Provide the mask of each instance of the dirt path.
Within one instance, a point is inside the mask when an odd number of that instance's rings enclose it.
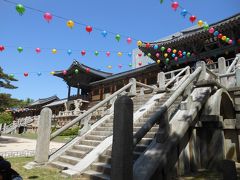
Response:
[[[6,136],[0,136],[0,152],[16,151],[31,150],[35,150],[36,146],[36,140],[27,139],[23,138],[12,137]],[[63,143],[51,142],[50,145],[50,149],[55,149],[60,147],[64,144]]]

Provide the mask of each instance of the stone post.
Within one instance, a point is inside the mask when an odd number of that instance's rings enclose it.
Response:
[[[130,96],[135,96],[137,94],[136,91],[136,79],[135,78],[131,78],[129,81],[131,84],[132,82],[132,85],[130,89]]]
[[[160,72],[159,74],[158,72],[157,81],[157,82],[159,86],[159,90],[162,91],[160,90],[165,90],[165,73],[164,72]]]
[[[226,61],[224,57],[220,57],[218,60],[218,68],[220,76],[221,74],[225,74],[226,72]],[[224,86],[226,87],[227,85],[227,77],[223,77],[220,79],[220,83]]]
[[[47,162],[48,162],[49,150],[50,141],[51,125],[51,121],[52,113],[51,109],[47,108],[45,108],[41,111],[40,115],[40,119],[37,134],[38,134],[36,147],[35,162],[39,164],[43,164]]]
[[[236,69],[235,76],[236,74],[236,86],[239,87],[240,87],[240,69],[238,69],[240,68]]]
[[[202,70],[199,76],[198,81],[206,80],[206,76],[207,78],[206,73],[207,75],[206,69],[206,65],[204,61],[198,61],[196,64],[196,70],[198,67],[202,67]]]
[[[113,133],[113,138],[112,153],[111,166],[112,164],[111,171],[111,179],[116,180],[129,180],[133,179],[133,103],[131,99],[127,96],[120,96],[116,101],[114,105],[114,112]]]

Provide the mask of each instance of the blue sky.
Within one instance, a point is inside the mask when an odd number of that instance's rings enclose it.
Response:
[[[138,0],[124,0],[120,1],[106,0],[97,1],[97,0],[78,1],[70,0],[66,1],[62,0],[36,0],[32,1],[22,0],[11,0],[21,4],[70,19],[122,35],[120,42],[116,41],[114,35],[109,35],[105,38],[102,37],[101,32],[94,29],[90,36],[85,30],[85,26],[75,25],[73,29],[69,29],[66,25],[66,21],[55,17],[49,24],[43,19],[43,14],[29,9],[28,8],[22,17],[15,11],[15,5],[0,0],[0,45],[4,45],[6,49],[0,53],[0,65],[6,73],[13,73],[19,81],[14,83],[19,89],[11,90],[0,89],[0,92],[10,93],[14,97],[22,99],[29,97],[35,99],[48,97],[53,95],[57,95],[61,98],[67,97],[67,85],[60,79],[51,75],[50,72],[56,70],[63,70],[68,68],[74,59],[91,67],[115,73],[131,69],[128,65],[132,60],[125,54],[120,58],[113,51],[131,52],[136,46],[136,41],[133,41],[130,45],[126,43],[127,36],[144,41],[153,41],[170,34],[179,31],[192,25],[187,18],[182,17],[179,10],[175,11],[172,10],[170,0],[165,0],[161,5],[159,0],[140,1]],[[240,0],[178,0],[179,4],[193,14],[199,19],[206,21],[210,24],[240,12]],[[111,51],[110,57],[106,57],[105,53],[101,53],[96,57],[93,52],[96,50]],[[88,50],[86,56],[82,57],[80,53],[82,49]],[[35,50],[39,46],[42,50],[41,54],[36,54]],[[23,52],[18,54],[17,47],[19,46],[23,47]],[[57,54],[51,54],[52,47],[58,50]],[[66,50],[70,49],[74,52],[69,56]],[[23,72],[30,72],[28,77],[23,76]],[[117,67],[120,63],[124,66],[120,69]],[[36,72],[43,72],[39,78]],[[108,65],[112,65],[112,69],[107,68]]]

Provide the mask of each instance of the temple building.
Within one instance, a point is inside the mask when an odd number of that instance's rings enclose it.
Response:
[[[60,100],[56,98],[52,101],[45,101],[49,103],[36,102],[31,105],[31,109],[39,109],[36,110],[34,115],[39,115],[41,108],[48,107],[53,110],[54,118],[57,122],[59,121],[58,125],[61,126],[72,119],[77,116],[83,111],[87,109],[103,99],[110,94],[114,93],[128,83],[130,78],[134,78],[139,82],[149,85],[153,85],[157,83],[157,74],[162,71],[166,71],[181,68],[187,65],[191,67],[195,66],[196,61],[205,60],[206,58],[210,58],[215,62],[218,58],[222,56],[226,58],[234,58],[236,54],[240,52],[240,13],[216,23],[209,25],[223,34],[232,39],[232,44],[223,41],[206,30],[202,27],[194,26],[154,42],[143,42],[143,46],[139,47],[142,53],[141,58],[149,57],[156,62],[160,59],[160,63],[153,63],[127,71],[116,74],[113,74],[97,70],[80,63],[75,60],[73,62],[68,69],[55,71],[54,76],[62,78],[68,86],[68,91],[67,98]],[[190,52],[189,56],[181,57],[176,60],[168,54],[168,61],[164,55],[168,47],[186,52]],[[77,93],[72,96],[71,92],[72,87],[77,89]],[[25,115],[31,115],[32,110],[29,113],[25,112]],[[161,51],[161,47],[165,47],[165,51]],[[156,44],[158,48],[153,48]],[[19,113],[18,116],[23,117]],[[139,51],[137,50],[135,56]],[[158,53],[158,58],[156,55]]]

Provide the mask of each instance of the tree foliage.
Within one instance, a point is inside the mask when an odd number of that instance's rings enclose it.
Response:
[[[12,117],[11,113],[7,112],[0,112],[0,125],[1,123],[5,123],[9,124],[13,121],[13,117]]]
[[[13,77],[13,76],[5,74],[3,71],[3,70],[0,66],[0,88],[3,87],[3,88],[12,89],[16,89],[17,87],[11,84],[12,81],[16,81],[18,80]]]

